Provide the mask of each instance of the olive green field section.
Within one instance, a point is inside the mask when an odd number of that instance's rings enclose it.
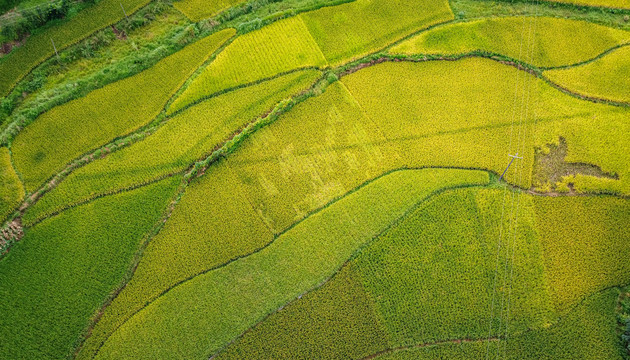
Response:
[[[435,24],[452,20],[454,17],[447,0],[357,0],[352,2],[332,7],[326,7],[300,15],[314,39],[331,65],[339,65],[345,62],[379,50],[397,40]]]
[[[380,360],[439,360],[443,359],[462,360],[481,360],[491,358],[496,358],[520,360],[525,359],[543,359],[566,360],[580,359],[591,360],[622,360],[616,326],[615,309],[619,292],[616,288],[595,294],[571,311],[550,327],[510,336],[509,340],[500,342],[494,341],[488,342],[484,339],[468,342],[454,343],[413,347],[384,354],[373,358]]]
[[[491,324],[493,337],[498,334],[500,313],[507,310],[507,305],[501,306],[501,299],[508,296],[506,274],[512,273],[510,310],[512,317],[509,327],[511,333],[544,326],[552,319],[551,306],[544,280],[544,270],[531,212],[531,198],[521,194],[521,211],[516,232],[510,225],[515,222],[516,195],[499,190],[461,189],[442,193],[423,204],[365,248],[325,285],[293,302],[249,331],[219,354],[216,359],[288,358],[293,359],[320,358],[347,358],[360,359],[390,348],[458,339],[488,338]],[[509,266],[505,249],[508,239],[515,252],[513,274]],[[502,204],[506,201],[506,216],[502,217]],[[497,293],[492,292],[496,275]],[[497,302],[492,314],[493,294]]]
[[[9,149],[3,146],[0,150],[0,218],[4,219],[7,216],[17,207],[24,198],[25,194],[24,188],[18,176],[15,171],[11,162],[11,155]]]
[[[24,224],[28,226],[42,218],[62,210],[72,204],[79,203],[91,198],[152,181],[168,175],[183,171],[196,161],[208,155],[219,145],[244,126],[271,109],[280,101],[306,89],[321,75],[316,70],[310,70],[293,73],[259,84],[214,97],[184,111],[171,118],[153,134],[145,139],[90,163],[76,170],[27,210],[23,218]]]
[[[584,96],[608,100],[630,104],[630,46],[624,46],[592,62],[579,66],[563,69],[545,71],[544,76],[561,87],[565,88],[572,92],[580,94]]]
[[[501,356],[506,350],[510,358],[539,359],[551,354],[553,359],[618,359],[616,332],[615,298],[607,288],[627,284],[630,280],[626,256],[630,243],[623,224],[630,221],[629,201],[613,197],[541,197],[487,189],[462,189],[443,193],[425,203],[366,247],[324,286],[303,296],[267,318],[223,350],[215,359],[286,358],[350,358],[361,359],[388,349],[462,340],[478,341],[506,333],[506,300],[510,299],[509,311],[508,342],[501,341]],[[486,343],[431,346],[428,350],[413,350],[419,358],[486,359]],[[496,357],[497,345],[490,343],[491,355]],[[570,345],[579,338],[580,344]],[[369,336],[374,341],[362,341]]]
[[[122,4],[128,16],[150,2],[150,0],[103,0],[84,9],[68,21],[39,32],[29,37],[24,44],[13,49],[10,54],[0,59],[0,97],[7,95],[12,88],[37,65],[55,54],[55,47],[59,51],[80,41],[94,32],[117,22],[125,17],[121,8]]]
[[[457,55],[477,51],[500,54],[539,67],[553,67],[571,65],[592,59],[611,48],[630,41],[630,32],[603,26],[584,21],[546,17],[505,17],[453,23],[433,28],[395,46],[388,51],[393,54],[405,54],[409,55],[422,54]]]
[[[32,191],[74,159],[91,150],[104,145],[115,138],[129,133],[150,122],[161,111],[168,100],[193,72],[234,33],[234,29],[227,29],[205,38],[162,60],[151,68],[131,77],[114,83],[92,92],[86,96],[57,107],[43,114],[18,134],[11,146],[17,170],[22,174],[27,191]]]
[[[0,335],[4,339],[0,344],[0,359],[62,359],[70,356],[74,350],[77,340],[88,325],[89,321],[110,293],[120,284],[131,265],[134,255],[146,234],[161,217],[182,178],[172,178],[143,188],[100,199],[88,204],[74,208],[56,217],[49,219],[26,231],[24,236],[0,261]]]
[[[380,178],[351,193],[310,216],[275,239],[273,243],[261,250],[176,286],[143,309],[115,331],[98,353],[96,358],[207,358],[264,317],[302,294],[316,287],[332,275],[355,252],[430,195],[443,188],[488,184],[488,173],[477,171],[438,169],[396,171]]]
[[[167,110],[171,114],[216,93],[226,89],[272,77],[282,73],[300,68],[311,67],[325,67],[327,63],[317,45],[313,40],[300,17],[294,17],[278,21],[259,30],[248,33],[237,38],[223,50],[216,58],[198,77],[194,79],[186,89],[172,104]]]
[[[245,0],[219,0],[210,2],[201,0],[181,0],[173,2],[173,6],[181,12],[192,21],[196,22],[213,16],[235,5],[245,2]]]
[[[264,246],[272,241],[273,235],[254,211],[242,193],[239,183],[234,177],[227,163],[222,161],[220,166],[189,186],[169,219],[156,237],[152,239],[143,253],[143,257],[130,281],[112,303],[107,307],[79,353],[78,359],[91,359],[108,337],[134,314],[172,287],[210,269],[216,268],[234,259],[252,252]]]
[[[565,162],[591,164],[619,179],[602,178],[591,176],[577,176],[571,180],[578,192],[605,192],[621,194],[630,194],[630,155],[626,149],[630,139],[630,109],[585,101],[563,93],[527,72],[485,58],[470,58],[456,61],[444,61],[385,63],[366,68],[341,79],[366,115],[378,125],[387,140],[399,146],[399,153],[407,155],[401,159],[406,167],[431,166],[449,166],[487,169],[501,175],[509,161],[508,154],[519,153],[523,158],[506,175],[506,181],[530,189],[535,149],[558,143],[562,136],[569,146]],[[440,156],[434,156],[439,149]]]
[[[591,294],[610,287],[630,284],[630,264],[627,260],[627,254],[630,254],[630,233],[627,228],[630,223],[630,200],[603,196],[601,197],[563,197],[559,198],[539,197],[535,198],[536,220],[541,238],[548,282],[553,292],[554,306],[559,309],[564,309],[580,301]],[[575,268],[578,263],[579,271]]]

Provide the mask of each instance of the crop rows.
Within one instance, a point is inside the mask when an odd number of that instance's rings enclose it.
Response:
[[[357,0],[350,3],[337,6],[324,8],[300,15],[326,58],[330,64],[337,65],[349,60],[377,51],[392,42],[422,29],[438,23],[452,20],[453,16],[448,1],[444,0],[423,1],[409,0]]]
[[[615,324],[614,311],[616,290],[613,289],[594,296],[573,310],[557,323],[547,328],[512,336],[506,341],[487,341],[483,338],[476,341],[464,341],[432,346],[411,347],[406,349],[390,352],[374,358],[380,360],[401,360],[422,359],[429,360],[448,359],[459,360],[497,358],[518,360],[551,359],[574,359],[597,360],[619,359],[619,353],[615,337]]]
[[[389,50],[392,54],[429,54],[452,55],[469,53],[477,50],[504,55],[540,67],[553,67],[570,65],[590,60],[611,48],[630,41],[630,32],[603,26],[584,21],[545,17],[504,17],[454,23],[440,26],[420,34],[397,45]]]
[[[26,225],[71,204],[80,202],[98,195],[152,181],[166,175],[181,172],[224,141],[232,134],[282,100],[303,90],[312,84],[319,75],[317,71],[305,71],[291,74],[260,84],[230,92],[207,100],[176,115],[146,139],[109,155],[102,159],[98,159],[74,172],[54,189],[28,210],[24,218]]]
[[[141,189],[97,200],[89,204],[72,209],[56,217],[50,219],[27,231],[21,242],[15,244],[6,258],[0,260],[0,292],[2,296],[0,303],[0,333],[3,339],[0,345],[0,358],[8,359],[63,358],[72,351],[89,320],[109,293],[120,283],[131,262],[132,258],[144,236],[158,220],[181,179],[175,177]]]
[[[382,0],[357,0],[350,3],[317,9],[291,18],[282,20],[258,30],[239,37],[208,67],[170,107],[169,112],[175,112],[201,99],[224,89],[256,81],[298,68],[309,67],[323,67],[329,64],[337,65],[343,62],[377,50],[396,40],[425,27],[443,21],[451,20],[453,16],[446,1]]]
[[[630,141],[630,124],[624,120],[630,113],[627,108],[591,103],[568,96],[529,74],[487,59],[467,59],[454,62],[439,61],[419,63],[385,63],[361,70],[342,79],[363,110],[382,130],[388,141],[396,143],[406,155],[405,162],[406,166],[450,166],[484,168],[501,174],[508,162],[506,151],[518,152],[525,158],[517,167],[523,167],[523,177],[520,181],[512,170],[506,174],[508,181],[525,188],[530,188],[534,148],[558,143],[560,137],[564,137],[568,144],[568,154],[565,161],[597,165],[606,173],[618,175],[618,180],[588,176],[577,176],[569,180],[581,192],[610,192],[622,194],[630,194],[630,156],[624,149]],[[441,156],[436,158],[433,153],[440,148]],[[515,88],[518,101],[514,100]]]
[[[614,51],[590,63],[583,65],[566,69],[549,70],[544,72],[544,76],[553,82],[571,91],[585,96],[610,100],[630,104],[630,63],[630,46],[625,46]]]
[[[32,124],[19,133],[11,145],[17,170],[22,173],[27,190],[31,191],[36,188],[71,160],[118,137],[126,134],[150,122],[162,109],[171,96],[198,67],[225,41],[234,34],[234,30],[224,30],[199,41],[164,59],[151,68],[136,75],[92,92],[86,96],[55,108],[43,114]]]
[[[546,198],[535,198],[536,220],[541,237],[548,283],[553,290],[553,305],[560,310],[565,309],[588,295],[606,288],[624,285],[630,283],[630,266],[626,256],[630,251],[630,234],[627,230],[630,212],[630,204],[627,200],[610,197]],[[580,271],[576,271],[576,264],[579,264]]]
[[[0,149],[0,218],[4,219],[11,211],[15,209],[23,199],[25,194],[24,188],[18,176],[15,171],[11,162],[10,153],[7,148],[4,147]]]
[[[321,67],[326,65],[326,61],[299,16],[276,22],[260,30],[249,33],[239,37],[217,56],[215,60],[193,81],[177,100],[169,107],[168,112],[172,113],[215,93],[233,87],[253,82],[298,68],[309,67]]]
[[[382,358],[404,359],[414,354],[428,358],[482,358],[488,345],[493,357],[498,350],[502,356],[506,351],[509,358],[537,359],[552,354],[554,359],[598,358],[609,359],[615,348],[614,294],[599,291],[606,287],[627,282],[627,275],[612,282],[591,276],[626,266],[624,256],[610,257],[610,253],[625,254],[630,243],[617,223],[606,222],[595,225],[607,232],[586,256],[567,260],[561,265],[568,270],[562,273],[544,264],[560,250],[574,246],[553,234],[562,233],[568,237],[600,232],[581,218],[585,205],[596,222],[612,212],[619,221],[628,221],[627,203],[615,198],[541,198],[524,195],[508,195],[507,216],[503,216],[502,204],[505,195],[502,191],[465,189],[441,194],[416,210],[364,249],[324,286],[304,296],[267,318],[225,349],[216,359],[283,358],[361,358],[390,349],[445,343],[455,339],[481,341],[445,344],[412,350],[395,352]],[[564,302],[566,285],[587,276],[595,286],[582,291],[590,296],[583,301]],[[564,219],[575,217],[575,221],[559,221],[557,216],[542,220],[550,208],[562,213]],[[520,206],[517,231],[511,225],[515,220],[515,200]],[[485,342],[480,340],[502,338],[508,326],[508,340]],[[587,275],[575,270],[575,263],[585,264]],[[495,275],[497,280],[494,312],[491,311]],[[513,260],[505,254],[508,243],[515,250]],[[358,342],[364,337],[376,335],[376,341]],[[510,297],[508,325],[505,304]],[[569,344],[577,338],[584,340],[577,346]],[[501,249],[499,267],[496,262],[497,249]],[[513,271],[506,265],[507,258],[514,265]],[[509,272],[510,279],[506,283],[504,269]],[[364,309],[360,314],[353,311],[354,307]],[[491,319],[494,332],[488,334]],[[362,344],[349,349],[346,344]],[[550,249],[549,243],[557,244],[555,249]],[[585,248],[580,246],[572,255]],[[586,200],[597,204],[583,204]],[[551,226],[556,228],[548,235]]]
[[[221,0],[209,2],[200,0],[181,0],[173,3],[173,6],[181,12],[192,21],[200,21],[200,20],[212,17],[220,12],[245,1],[246,0]]]
[[[407,211],[423,198],[444,187],[472,184],[485,184],[488,180],[487,173],[461,170],[422,170],[397,172],[377,180],[312,215],[283,234],[262,250],[210,272],[196,277],[172,289],[129,320],[115,331],[98,353],[97,358],[128,356],[133,357],[142,354],[163,358],[178,353],[187,358],[209,356],[250,326],[261,317],[315,286],[331,275],[351,254]],[[160,253],[160,261],[164,267],[165,253]],[[172,246],[177,246],[176,238],[171,237]],[[187,316],[176,316],[179,311]],[[223,233],[229,232],[229,228],[224,228]]]
[[[0,97],[6,95],[14,85],[30,72],[35,66],[55,54],[53,43],[59,51],[76,43],[85,38],[94,32],[110,25],[124,18],[121,3],[128,15],[136,11],[150,2],[149,0],[103,0],[83,10],[68,21],[39,32],[29,37],[23,45],[14,49],[9,55],[0,60]]]
[[[495,191],[477,193],[473,190],[460,190],[439,195],[420,207],[366,248],[322,288],[306,295],[267,319],[219,354],[218,359],[249,358],[337,358],[341,357],[362,358],[391,347],[427,343],[451,339],[487,337],[499,231],[502,193]],[[520,329],[545,323],[549,315],[545,305],[546,290],[543,286],[542,264],[538,247],[529,222],[524,222],[519,229],[516,244],[518,252],[512,292],[517,300],[511,306],[516,319],[510,329]],[[350,350],[343,344],[357,344],[357,340],[372,333],[382,334],[374,340]],[[337,315],[344,321],[333,321],[327,315],[328,309],[334,309],[332,316]],[[365,314],[351,311],[356,307],[369,309]],[[349,296],[347,287],[354,290],[353,296]],[[506,218],[503,226],[507,227],[511,219]],[[313,329],[328,329],[314,333]],[[355,328],[353,324],[364,324]]]
[[[271,241],[273,236],[243,196],[238,182],[234,178],[227,164],[223,165],[190,185],[171,217],[160,232],[149,244],[144,252],[143,258],[129,283],[110,306],[106,310],[84,345],[79,358],[91,358],[108,336],[136,312],[169,288],[208,269],[214,268],[242,254],[249,253]]]

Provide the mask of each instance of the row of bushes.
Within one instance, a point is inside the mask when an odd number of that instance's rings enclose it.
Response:
[[[71,0],[54,0],[52,1],[43,3],[42,5],[17,11],[5,20],[6,22],[2,27],[1,33],[5,41],[18,40],[24,38],[27,34],[44,25],[50,21],[64,18],[68,15],[70,11],[76,11],[87,3],[93,3],[95,0],[84,0],[86,2],[76,3]]]

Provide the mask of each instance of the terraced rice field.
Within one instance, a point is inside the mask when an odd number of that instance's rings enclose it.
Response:
[[[32,102],[44,93],[20,79],[50,55],[25,54],[29,43],[79,21],[81,14],[40,31],[0,62],[0,74],[12,74],[0,87],[26,89],[23,103],[0,98],[6,117],[0,124],[16,123],[30,111],[36,119],[0,148],[0,215],[0,358],[5,359],[513,359],[588,359],[624,360],[630,357],[627,299],[630,282],[630,107],[629,58],[630,25],[623,22],[625,4],[609,0],[577,5],[497,2],[478,16],[476,0],[301,0],[204,2],[185,0],[161,3],[187,24],[172,28],[171,41],[191,44],[131,77],[95,86],[93,91],[39,114]],[[70,68],[59,66],[49,75],[59,79],[80,66],[90,79],[99,79],[87,52]],[[123,33],[101,49],[124,64],[138,54],[115,51],[116,41],[138,47]],[[146,33],[144,44],[159,53],[165,38]],[[62,57],[81,53],[68,44],[59,47]],[[101,14],[102,1],[84,10]],[[93,19],[91,29],[105,26]]]

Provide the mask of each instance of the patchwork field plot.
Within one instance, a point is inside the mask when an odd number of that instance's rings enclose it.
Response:
[[[84,97],[58,107],[42,115],[31,125],[25,128],[15,139],[12,145],[16,167],[22,173],[27,190],[31,191],[35,189],[56,172],[60,171],[64,165],[92,149],[97,148],[150,122],[162,109],[168,100],[192,73],[199,66],[227,39],[234,34],[233,30],[225,30],[197,42],[163,60],[150,69],[139,74],[95,91]]]
[[[485,168],[501,173],[505,167],[507,155],[496,150],[508,148],[512,134],[520,133],[523,138],[516,151],[524,156],[522,177],[515,172],[506,174],[508,180],[526,188],[530,188],[534,149],[558,142],[560,137],[565,137],[569,148],[565,161],[573,163],[585,163],[599,166],[604,172],[617,175],[619,180],[586,176],[571,177],[570,181],[581,191],[629,193],[630,189],[630,175],[627,165],[626,145],[630,139],[628,122],[624,120],[629,114],[628,109],[583,101],[564,94],[528,73],[485,59],[467,59],[454,62],[388,63],[377,65],[352,74],[342,79],[366,114],[376,122],[388,140],[407,152],[406,166],[449,166]],[[441,157],[434,157],[434,149],[440,149]]]
[[[145,188],[103,199],[72,209],[57,217],[52,218],[28,230],[25,236],[0,263],[0,293],[3,299],[0,303],[0,331],[5,340],[0,345],[0,357],[10,359],[62,358],[71,352],[89,320],[99,308],[108,294],[115,289],[130,266],[135,252],[146,234],[161,216],[180,179],[172,178]]]
[[[71,204],[78,203],[97,196],[153,181],[167,175],[183,171],[245,125],[272,108],[278,102],[305,89],[312,84],[319,75],[317,71],[305,71],[291,74],[261,84],[238,90],[210,99],[179,114],[173,118],[146,139],[79,169],[73,173],[27,212],[24,218],[26,224],[58,211]]]
[[[508,17],[504,18],[483,19],[470,22],[459,22],[437,27],[403,42],[390,49],[390,53],[403,54],[426,54],[455,55],[478,51],[500,54],[535,66],[546,67],[553,67],[569,65],[586,61],[594,58],[612,47],[630,42],[630,32],[607,27],[583,21],[542,17]]]
[[[100,350],[95,358],[135,358],[141,354],[163,358],[177,356],[198,358],[211,355],[266,314],[274,310],[325,280],[359,248],[414,206],[418,201],[443,187],[485,183],[487,173],[452,170],[421,170],[395,173],[378,180],[336,202],[287,231],[262,251],[244,257],[216,270],[194,278],[172,289],[117,329]],[[185,317],[177,316],[183,310],[191,315]]]
[[[252,32],[238,38],[222,52],[217,57],[169,108],[170,114],[219,91],[274,76],[288,71],[306,67],[320,67],[326,65],[326,61],[318,47],[311,37],[300,17],[295,17],[279,21],[260,30]]]
[[[465,189],[441,194],[420,207],[365,248],[325,285],[297,300],[264,320],[220,353],[217,359],[280,358],[364,358],[384,351],[383,358],[484,358],[486,352],[508,354],[510,358],[537,359],[554,353],[559,358],[601,358],[586,355],[598,350],[610,357],[614,342],[614,291],[602,289],[630,281],[627,269],[616,280],[592,279],[600,288],[590,288],[585,301],[563,302],[565,287],[556,285],[556,281],[571,283],[576,272],[561,273],[543,263],[557,251],[544,243],[553,243],[565,249],[554,234],[546,235],[547,225],[553,223],[557,231],[568,236],[589,233],[591,225],[580,222],[582,198],[543,199],[522,195],[518,226],[516,231],[508,225],[515,219],[502,216],[503,191]],[[611,232],[600,238],[608,240],[591,250],[591,266],[625,266],[625,258],[609,259],[605,253],[624,252],[630,240],[616,223],[599,224],[599,230]],[[590,211],[595,217],[606,216],[609,211],[624,215],[613,217],[619,221],[628,221],[628,202],[612,198],[586,199],[598,205]],[[496,268],[510,271],[513,285],[497,294],[492,293],[494,277],[499,276],[499,286],[506,286],[501,280],[507,274],[495,273]],[[513,269],[505,266],[508,257],[496,255],[505,249],[496,244],[509,238],[514,250]],[[577,221],[559,225],[556,218],[537,214],[551,208],[568,217],[575,216]],[[555,349],[545,344],[570,342],[574,335],[584,340],[583,344]],[[362,346],[346,346],[361,340],[366,335],[378,341],[361,342]],[[512,298],[509,304],[510,322],[504,314],[507,296]],[[502,332],[510,335],[507,341],[499,339]],[[549,293],[546,286],[548,279],[552,279]],[[493,294],[496,308],[492,312]],[[469,339],[458,343],[452,339]],[[458,225],[444,228],[446,223]],[[552,304],[561,304],[556,310]]]
[[[545,71],[544,75],[553,82],[573,92],[589,97],[609,100],[626,103],[630,103],[630,65],[630,46],[625,46],[614,51],[594,61],[587,64],[567,69],[562,69]]]
[[[1,44],[0,52],[17,45],[16,50],[0,60],[0,96],[16,86],[0,103],[5,143],[0,152],[0,359],[217,359],[476,359],[626,360],[630,330],[630,95],[630,14],[618,0],[593,0],[559,5],[551,1],[401,0],[275,0],[165,1],[125,0],[121,5],[102,0],[80,13],[38,29],[22,44]],[[150,5],[77,46],[69,45],[115,20],[113,4],[134,12],[145,3]],[[45,43],[53,37],[62,60],[53,65]]]
[[[350,3],[333,7],[324,8],[301,15],[310,32],[330,64],[337,64],[380,49],[392,42],[414,32],[438,23],[453,20],[453,15],[446,0],[428,1],[398,0],[357,0]]]

